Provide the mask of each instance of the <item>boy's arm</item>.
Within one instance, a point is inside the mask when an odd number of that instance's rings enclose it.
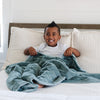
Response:
[[[30,48],[26,48],[24,51],[25,56],[26,55],[30,55],[33,56],[37,55],[37,54],[36,50],[32,47],[28,47]]]
[[[70,47],[64,52],[64,56],[71,56],[73,54],[77,57],[81,56],[80,55],[80,53],[77,49]]]

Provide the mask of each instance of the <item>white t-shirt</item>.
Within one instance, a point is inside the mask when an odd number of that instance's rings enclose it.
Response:
[[[42,43],[39,47],[35,48],[37,52],[50,56],[57,57],[61,57],[64,53],[67,48],[67,45],[65,44],[63,44],[59,42],[58,41],[57,46],[53,47],[47,45],[46,43]]]

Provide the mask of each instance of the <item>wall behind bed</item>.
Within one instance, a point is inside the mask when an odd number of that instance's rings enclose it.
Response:
[[[43,23],[52,22],[50,21],[54,20],[59,23],[81,23],[98,24],[96,23],[100,24],[100,0],[12,0],[12,21],[15,22],[26,22],[35,23],[33,22],[38,23],[36,22],[41,23],[39,22]]]
[[[3,20],[4,24],[4,28],[3,35],[4,33],[3,42],[4,45],[3,50],[5,51],[1,52],[0,53],[0,63],[3,63],[5,61],[7,48],[8,29],[8,25],[10,22],[27,23],[49,23],[53,20],[54,20],[58,23],[68,23],[91,24],[100,24],[100,6],[100,0],[3,0],[4,4],[4,16]]]

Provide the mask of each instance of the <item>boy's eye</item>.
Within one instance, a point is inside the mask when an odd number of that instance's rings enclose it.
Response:
[[[50,34],[48,31],[46,34],[46,36],[50,36]],[[53,36],[57,35],[56,34],[55,32],[51,34]]]
[[[51,33],[46,33],[47,36],[51,35],[49,34]]]
[[[57,34],[53,33],[53,37],[54,36]]]

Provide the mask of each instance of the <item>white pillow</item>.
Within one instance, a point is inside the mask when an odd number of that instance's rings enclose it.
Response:
[[[1,68],[5,69],[6,66],[10,64],[17,63],[23,61],[25,61],[26,60],[28,56],[24,55],[24,53],[23,53],[26,48],[31,46],[35,47],[33,46],[38,46],[42,43],[44,42],[43,33],[43,32],[34,31],[33,29],[25,28],[12,27],[11,30],[11,36],[10,43],[7,54],[7,58],[5,63],[3,67]],[[62,36],[60,40],[61,43],[66,44],[67,44],[68,48],[70,45],[71,34],[67,32],[67,34],[63,34],[60,36]]]
[[[24,28],[12,27],[11,29],[11,33],[10,46],[9,47],[13,49],[24,49],[30,46],[36,46],[40,44],[42,41],[43,43],[44,38],[43,40],[43,34],[44,33],[35,31],[32,29]]]
[[[99,32],[97,31],[85,31],[81,32],[77,29],[74,29],[72,33],[72,47],[78,49],[80,51],[81,55],[82,56],[78,57],[78,61],[81,67],[82,68],[86,71],[92,73],[100,73],[100,53],[99,55],[100,49],[100,44],[99,46],[100,40],[100,30]]]

